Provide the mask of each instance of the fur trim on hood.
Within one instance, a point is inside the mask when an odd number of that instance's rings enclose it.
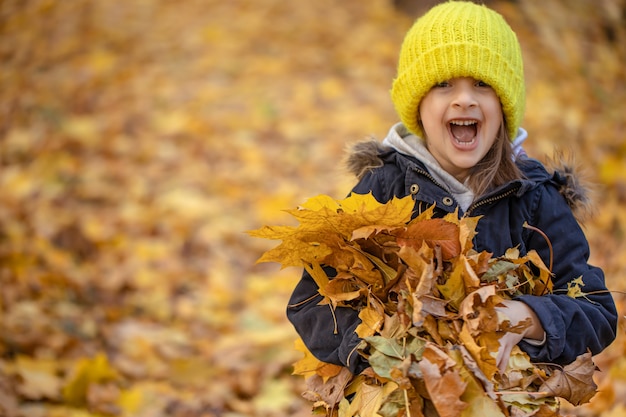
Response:
[[[370,171],[376,168],[383,166],[383,162],[380,156],[380,154],[391,149],[374,139],[358,142],[352,145],[348,151],[348,156],[346,160],[346,166],[349,172],[356,176],[359,181]]]
[[[593,185],[587,180],[581,166],[575,162],[572,155],[566,155],[562,152],[558,152],[546,162],[546,169],[558,186],[561,193],[577,219],[582,224],[594,215],[593,193]],[[375,139],[355,143],[350,147],[346,162],[347,169],[360,180],[371,170],[382,167],[384,163],[380,155],[393,149],[384,145]]]
[[[591,218],[595,214],[594,191],[595,186],[589,179],[582,166],[576,162],[574,156],[570,153],[566,155],[563,151],[557,151],[554,156],[546,161],[546,169],[551,173],[555,179],[559,179],[559,191],[563,196],[567,202],[579,223],[583,223]]]

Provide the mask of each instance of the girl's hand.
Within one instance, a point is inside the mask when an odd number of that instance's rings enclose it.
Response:
[[[533,339],[539,341],[545,339],[545,332],[535,312],[523,302],[511,300],[504,300],[501,305],[496,307],[501,322],[507,320],[514,326],[530,318],[531,324],[521,333],[508,332],[499,339],[500,347],[496,359],[496,364],[500,372],[505,372],[512,349],[516,345],[523,339]]]

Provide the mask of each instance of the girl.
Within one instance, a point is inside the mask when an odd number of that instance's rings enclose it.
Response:
[[[443,216],[458,209],[459,216],[481,216],[473,246],[478,252],[486,250],[499,257],[509,248],[518,247],[522,256],[534,248],[547,265],[551,257],[549,245],[541,234],[522,226],[525,222],[544,232],[552,243],[554,293],[541,296],[526,295],[507,302],[499,309],[513,324],[529,319],[532,324],[522,334],[510,333],[500,339],[497,364],[504,371],[511,349],[517,344],[536,362],[567,364],[588,350],[596,355],[615,339],[617,315],[613,299],[606,289],[602,270],[588,264],[589,250],[587,241],[574,215],[573,208],[587,201],[570,171],[549,173],[538,161],[528,158],[520,147],[527,134],[520,126],[524,111],[525,91],[521,50],[516,35],[500,15],[487,7],[468,2],[455,1],[437,5],[416,22],[406,35],[401,49],[397,77],[392,84],[391,97],[402,122],[392,127],[382,144],[370,142],[357,145],[348,163],[360,180],[351,192],[362,194],[371,193],[382,203],[394,197],[414,196],[416,214],[435,203],[437,216]],[[305,272],[290,301],[286,314],[309,349],[319,360],[346,366],[355,374],[369,366],[354,348],[360,341],[355,331],[360,322],[357,311],[347,307],[335,309],[335,319],[327,305],[318,305],[321,298],[314,280]],[[573,298],[567,295],[567,283],[581,276],[587,297]]]

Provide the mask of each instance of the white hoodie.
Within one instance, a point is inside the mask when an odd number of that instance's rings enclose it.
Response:
[[[474,200],[475,197],[473,192],[466,184],[462,183],[442,168],[426,147],[422,138],[410,133],[402,123],[398,123],[392,126],[383,142],[384,145],[392,147],[399,152],[416,158],[421,161],[425,165],[432,176],[453,195],[463,210],[466,211]],[[516,157],[524,152],[521,146],[527,137],[527,133],[524,129],[519,128],[517,137],[512,143],[513,155]]]

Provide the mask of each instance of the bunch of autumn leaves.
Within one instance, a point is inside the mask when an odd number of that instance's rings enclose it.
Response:
[[[306,355],[295,364],[294,373],[306,377],[307,390],[304,394],[316,411],[329,416],[349,417],[392,416],[559,416],[558,396],[576,405],[587,401],[597,392],[592,377],[595,367],[588,353],[566,367],[531,363],[529,357],[517,347],[512,352],[505,372],[500,372],[495,364],[500,338],[505,332],[522,332],[527,323],[513,324],[495,310],[501,301],[521,294],[541,295],[551,291],[551,273],[534,250],[523,256],[513,247],[497,259],[487,252],[475,252],[472,242],[479,217],[462,217],[454,213],[442,218],[433,218],[433,208],[411,219],[415,202],[409,197],[379,203],[370,195],[354,194],[340,202],[324,195],[313,198],[297,209],[287,211],[299,221],[299,226],[267,226],[249,233],[253,236],[283,241],[263,255],[258,262],[277,262],[284,266],[304,267],[318,285],[322,301],[333,312],[338,308],[356,308],[362,321],[355,331],[362,340],[354,353],[366,357],[370,367],[359,375],[352,375],[347,368],[318,361],[299,340],[295,346]],[[322,265],[336,269],[336,276],[329,278]]]

